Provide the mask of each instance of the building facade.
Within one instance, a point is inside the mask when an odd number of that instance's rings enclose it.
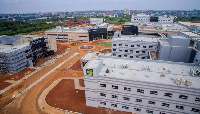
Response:
[[[135,36],[127,35],[121,36],[121,35],[118,31],[119,35],[118,34],[117,36],[115,32],[115,37],[112,40],[112,56],[122,57],[129,58],[135,58],[146,59],[150,59],[150,53],[151,51],[156,52],[158,51],[158,40],[160,37],[144,35]]]
[[[174,17],[170,16],[170,17],[165,16],[167,15],[163,16],[153,16],[142,14],[138,14],[136,15],[132,15],[132,17],[131,22],[134,23],[150,23],[148,22],[157,23],[173,23]]]
[[[28,67],[33,67],[33,66],[37,61],[38,59],[46,57],[54,54],[55,53],[53,52],[57,50],[57,46],[54,46],[57,44],[48,44],[45,39],[48,39],[48,37],[29,36],[0,36],[0,72],[11,73],[15,73],[19,72],[24,69]],[[47,47],[55,47],[53,48],[49,48]]]
[[[186,114],[198,114],[200,111],[200,87],[199,83],[200,79],[198,69],[199,71],[199,67],[194,64],[178,63],[158,61],[135,59],[122,58],[106,56],[99,56],[98,58],[94,58],[87,63],[83,69],[84,75],[85,89],[86,105],[94,107],[102,107],[129,112],[144,114],[148,113],[153,114]]]

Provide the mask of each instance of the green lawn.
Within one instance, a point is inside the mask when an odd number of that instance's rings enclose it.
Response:
[[[113,45],[111,43],[105,42],[98,42],[97,44],[104,46],[111,47]]]

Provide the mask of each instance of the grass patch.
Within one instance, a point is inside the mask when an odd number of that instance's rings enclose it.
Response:
[[[113,45],[111,43],[105,42],[98,42],[97,44],[108,47],[111,47]]]

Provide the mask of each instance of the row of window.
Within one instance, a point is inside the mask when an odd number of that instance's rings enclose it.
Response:
[[[118,55],[118,57],[122,57],[122,55]],[[135,56],[136,59],[137,58],[139,58],[139,56]],[[141,57],[141,59],[145,59],[145,57]],[[116,54],[111,54],[114,56],[116,56]],[[124,55],[124,57],[129,57],[126,55]],[[130,58],[134,58],[132,55],[131,57],[130,55]],[[148,56],[147,59],[149,58]]]
[[[179,95],[179,99],[186,100],[188,99],[188,96],[186,95]],[[164,93],[164,97],[172,98],[173,94],[171,93]],[[158,91],[150,91],[150,93],[148,94],[153,95],[158,95]],[[129,92],[131,92],[131,88],[127,87],[123,87],[125,88],[122,90]],[[137,93],[144,94],[144,90],[142,89],[137,89]],[[112,89],[114,90],[118,90],[118,86],[116,85],[112,85]],[[200,97],[196,97],[195,102],[200,102]],[[105,88],[106,88],[106,84],[100,84],[100,87]]]
[[[140,45],[130,45],[131,48],[132,47],[140,47]],[[147,46],[142,46],[143,48],[147,48]],[[113,46],[117,46],[117,44],[113,44]],[[149,48],[153,48],[153,46],[149,46]],[[124,45],[128,47],[129,45],[126,44]],[[119,44],[119,46],[122,46],[122,44]]]
[[[176,109],[184,110],[184,106],[176,105]],[[199,112],[200,114],[200,109],[194,108],[193,109],[192,107],[191,112]],[[133,109],[137,112],[141,112],[142,108],[135,108]],[[129,110],[127,109],[131,108],[128,106],[123,105],[122,108],[123,109]],[[169,107],[169,104],[164,103],[163,102],[161,106]],[[117,108],[118,106],[118,104],[113,104],[115,103],[111,104],[112,107]],[[153,114],[153,111],[151,110],[146,110],[147,113],[149,113]],[[107,105],[106,102],[100,102],[100,104],[105,105]],[[149,101],[149,103],[153,103],[155,102]],[[162,112],[161,112],[160,114],[166,114]]]
[[[147,52],[145,51],[135,51],[135,53],[137,53],[141,52],[145,54]],[[124,50],[124,52],[128,52],[128,50]],[[129,51],[133,53],[133,50],[131,50]],[[113,49],[113,51],[116,51],[116,49]],[[122,50],[118,50],[121,52],[122,52]]]

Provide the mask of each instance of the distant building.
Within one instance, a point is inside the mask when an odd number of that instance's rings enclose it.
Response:
[[[199,97],[200,89],[200,68],[196,64],[180,63],[160,61],[150,60],[134,59],[124,58],[105,56],[98,56],[87,62],[87,64],[83,67],[85,88],[85,97],[87,106],[96,107],[102,107],[109,108],[122,111],[144,114],[148,113],[155,114],[195,114],[199,113],[200,109],[200,95]]]
[[[124,14],[125,14],[129,15],[129,11],[126,7],[124,10]]]
[[[133,15],[133,10],[129,10],[129,15]]]
[[[132,15],[132,17],[131,22],[136,23],[147,23],[151,22],[154,23],[173,23],[174,17],[170,16],[172,17],[167,17],[166,15],[164,16],[153,16],[142,14],[138,14],[136,15]]]
[[[161,37],[153,36],[143,35],[135,36],[127,35],[123,35],[115,33],[115,35],[113,39],[112,40],[112,56],[127,58],[135,58],[146,59],[150,59],[150,52],[155,52],[155,54],[158,50],[158,39],[162,38]]]
[[[133,25],[123,25],[123,29],[122,34],[127,35],[138,35],[138,27]]]
[[[104,23],[104,19],[102,18],[90,18],[90,24],[96,24],[97,26]]]

